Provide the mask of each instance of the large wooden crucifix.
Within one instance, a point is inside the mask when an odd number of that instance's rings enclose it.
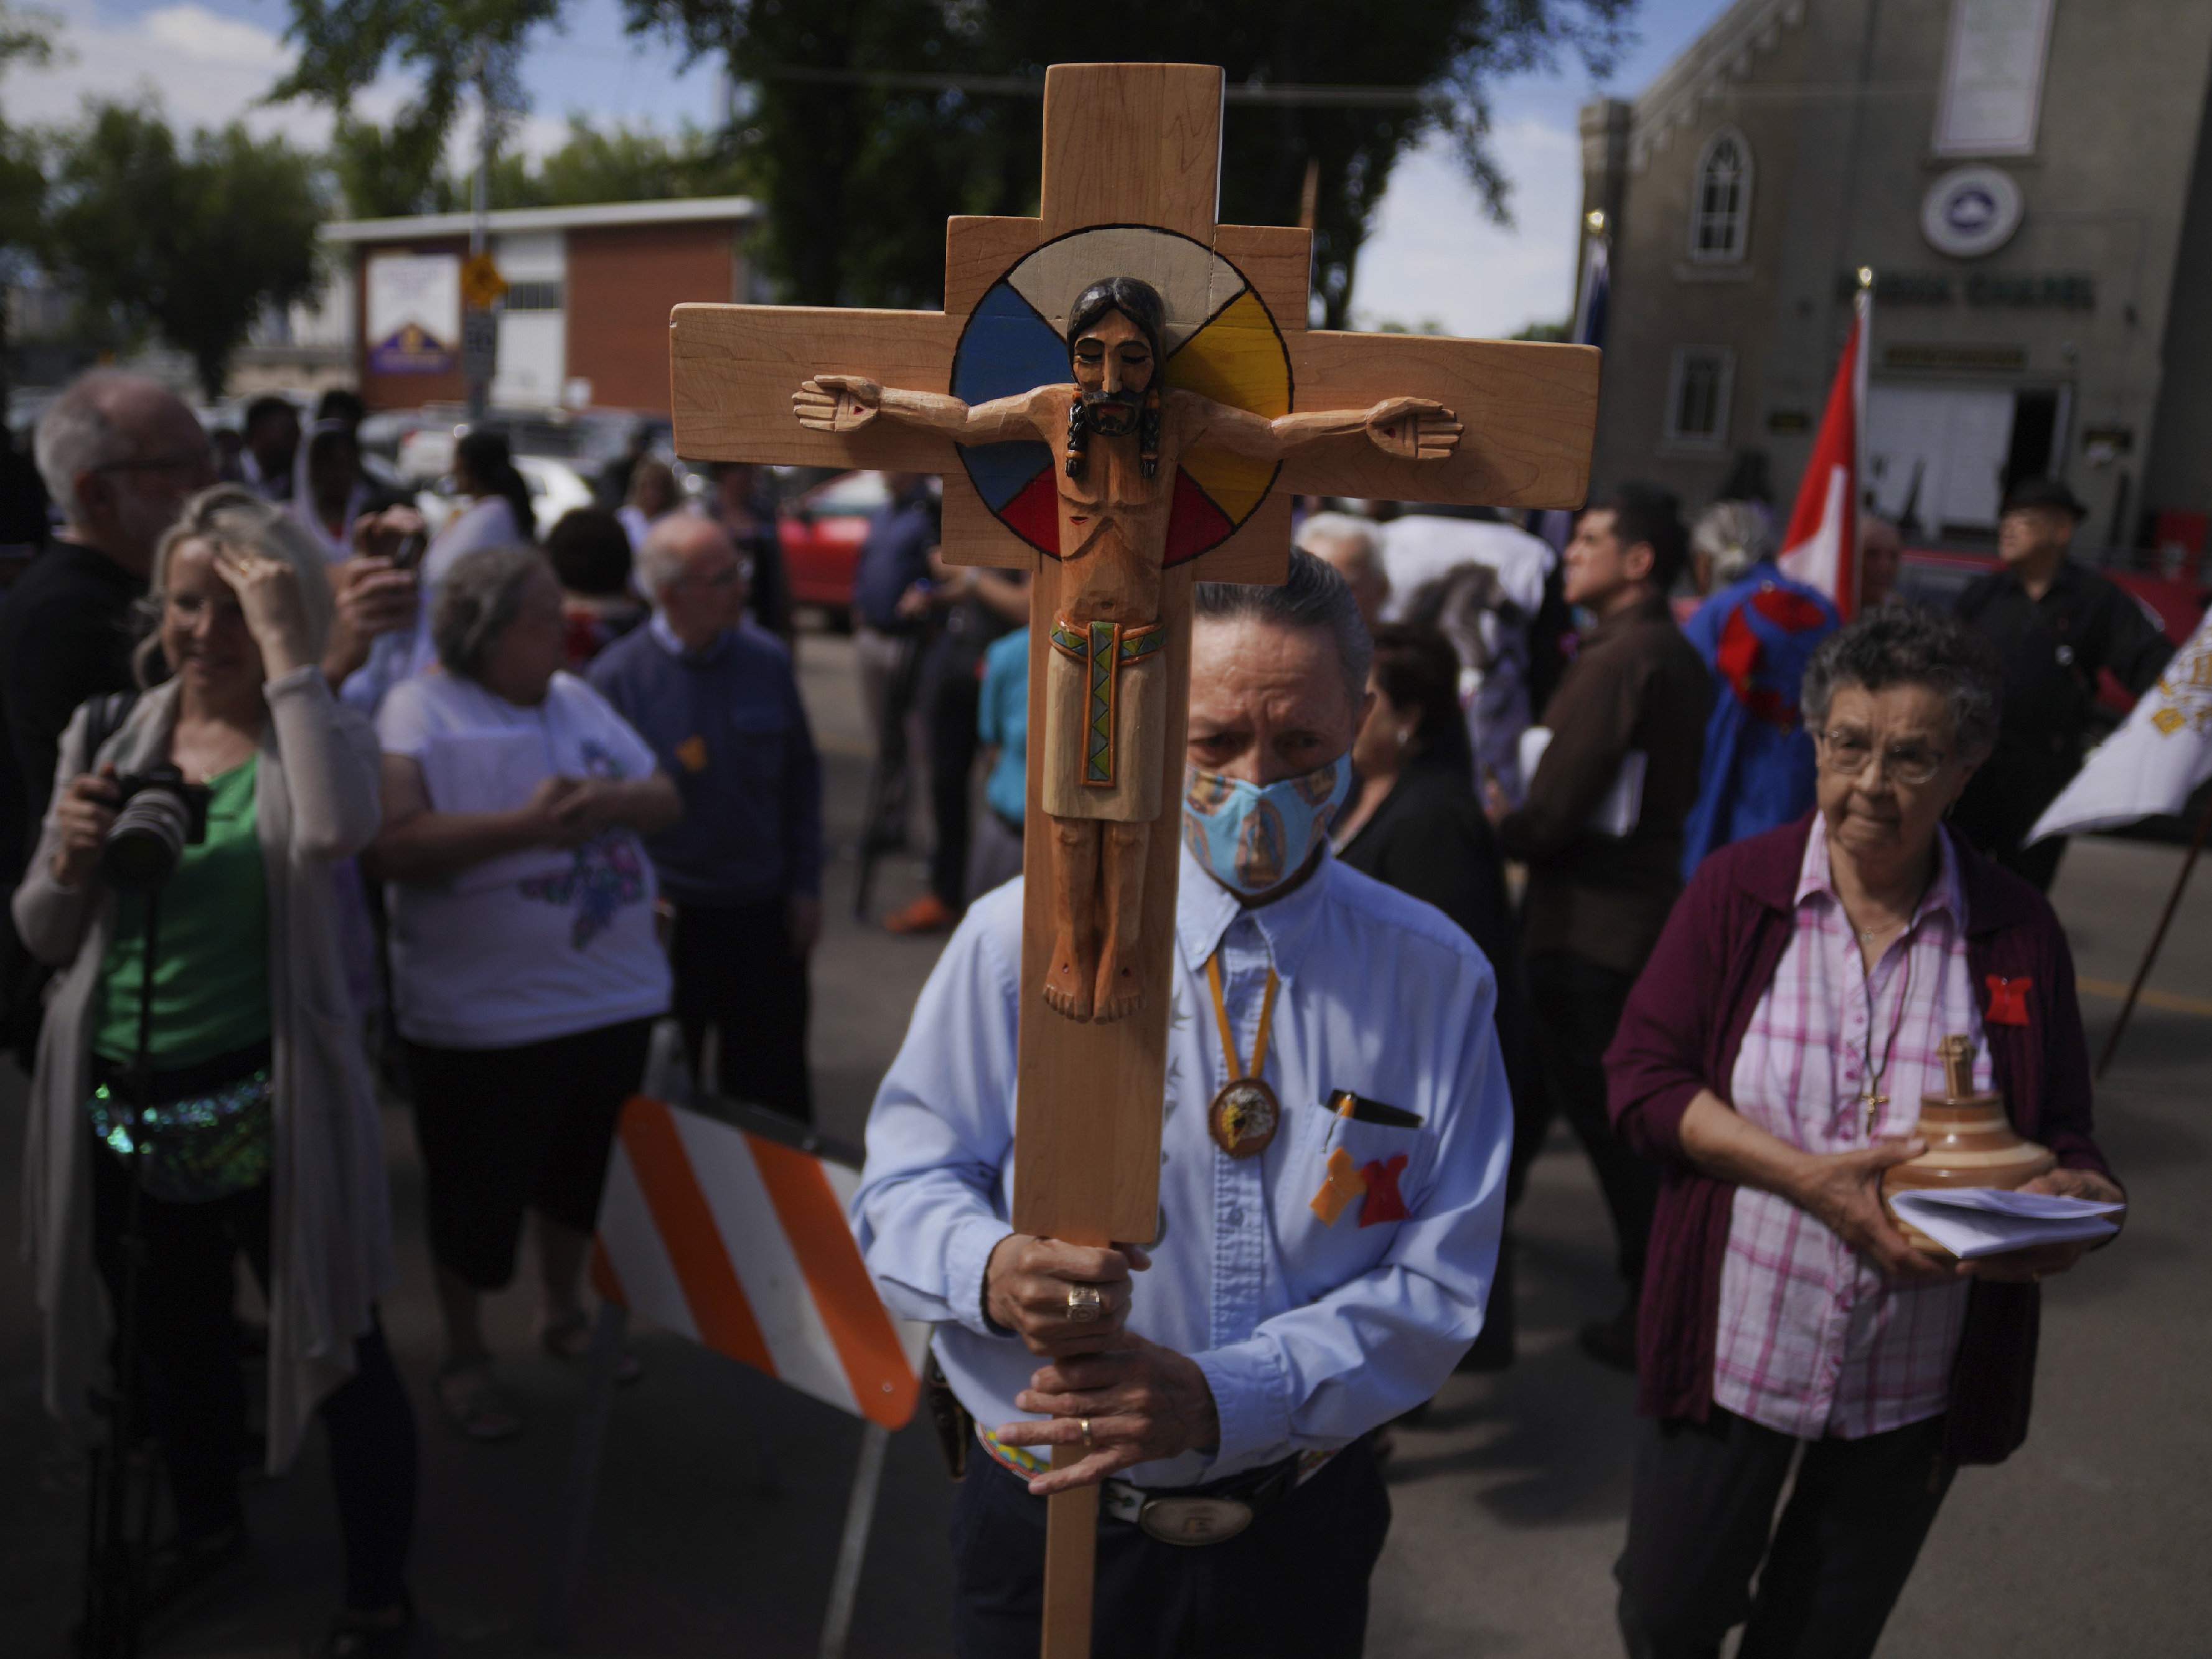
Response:
[[[1154,1239],[1178,860],[1170,854],[1182,783],[1193,581],[1280,582],[1286,568],[1292,495],[1304,494],[1517,507],[1572,507],[1584,498],[1597,393],[1598,352],[1589,348],[1308,330],[1309,231],[1216,224],[1223,74],[1211,65],[1056,65],[1047,73],[1040,216],[951,218],[942,313],[710,305],[678,306],[671,326],[676,449],[688,459],[890,469],[942,474],[945,559],[1033,572],[1024,937],[1012,1228],[1090,1246]],[[1046,1581],[1046,1659],[1078,1659],[1088,1650],[1095,1487],[1053,1498]],[[1114,522],[1115,576],[1097,574],[1097,518]]]

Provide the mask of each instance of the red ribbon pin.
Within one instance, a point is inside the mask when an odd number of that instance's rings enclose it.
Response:
[[[1407,1154],[1395,1154],[1386,1162],[1381,1160],[1370,1161],[1358,1171],[1367,1188],[1358,1224],[1361,1228],[1381,1223],[1408,1219],[1409,1214],[1398,1187],[1399,1176],[1407,1163]]]
[[[1990,994],[1990,1000],[1984,1021],[1988,1024],[2027,1027],[2029,1023],[2025,998],[2033,981],[2028,975],[2011,980],[1993,975],[1985,977]]]

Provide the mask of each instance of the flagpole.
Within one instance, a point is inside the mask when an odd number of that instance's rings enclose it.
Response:
[[[2189,851],[2098,1062],[2094,1076],[2100,1080],[2113,1057],[2197,860],[2212,830],[2212,800],[2208,800],[2206,810],[2200,819]]]
[[[1602,347],[1609,289],[1609,222],[1602,210],[1591,210],[1583,215],[1580,271],[1569,336],[1571,343]],[[1534,513],[1528,520],[1528,526],[1559,555],[1571,537],[1575,509],[1553,508]]]
[[[1846,505],[1844,532],[1848,542],[1840,553],[1849,569],[1847,602],[1838,606],[1842,620],[1850,621],[1860,608],[1862,574],[1861,520],[1863,508],[1862,495],[1867,477],[1866,416],[1872,309],[1876,272],[1870,267],[1860,267],[1856,272],[1858,286],[1854,300],[1853,424],[1853,464],[1851,495]]]

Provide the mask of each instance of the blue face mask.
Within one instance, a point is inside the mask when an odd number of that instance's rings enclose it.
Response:
[[[1324,840],[1330,823],[1349,793],[1352,769],[1348,754],[1313,772],[1264,786],[1187,768],[1182,814],[1185,841],[1190,851],[1224,886],[1248,897],[1268,891],[1294,875]]]

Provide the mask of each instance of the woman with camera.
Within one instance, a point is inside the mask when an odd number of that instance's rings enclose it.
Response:
[[[374,1093],[351,1016],[336,930],[331,864],[362,849],[379,823],[374,736],[336,701],[319,665],[333,609],[320,550],[283,512],[234,485],[197,495],[155,550],[149,602],[157,623],[137,659],[143,694],[83,705],[67,730],[43,836],[12,906],[21,938],[40,959],[64,968],[48,1009],[33,1087],[27,1150],[29,1238],[46,1333],[46,1401],[57,1415],[80,1416],[111,1332],[131,1329],[137,1363],[122,1362],[162,1446],[177,1517],[175,1540],[155,1554],[143,1606],[151,1613],[229,1577],[247,1553],[236,1480],[246,1421],[232,1316],[234,1256],[246,1254],[270,1305],[266,1460],[272,1474],[291,1464],[313,1413],[325,1419],[347,1564],[345,1608],[319,1652],[340,1656],[399,1651],[413,1622],[403,1576],[414,1510],[416,1444],[410,1413],[377,1318],[375,1299],[395,1283],[383,1149]],[[125,1271],[125,1232],[140,1240],[136,1274]],[[108,1291],[106,1317],[92,1284],[95,1270]],[[131,1086],[143,1051],[147,1086]]]
[[[430,626],[442,672],[419,675],[395,687],[380,714],[385,822],[366,861],[387,884],[396,1022],[405,1047],[447,1354],[436,1389],[441,1408],[468,1437],[495,1441],[520,1431],[517,1408],[494,1382],[479,1316],[480,1297],[512,1281],[523,1212],[535,1212],[544,1348],[562,1358],[580,1358],[589,1346],[580,1284],[618,1111],[641,1079],[652,1022],[670,1006],[671,971],[653,933],[653,872],[640,836],[672,825],[683,811],[678,791],[649,747],[594,689],[567,672],[563,591],[550,562],[532,547],[475,550],[450,568],[434,604]]]

